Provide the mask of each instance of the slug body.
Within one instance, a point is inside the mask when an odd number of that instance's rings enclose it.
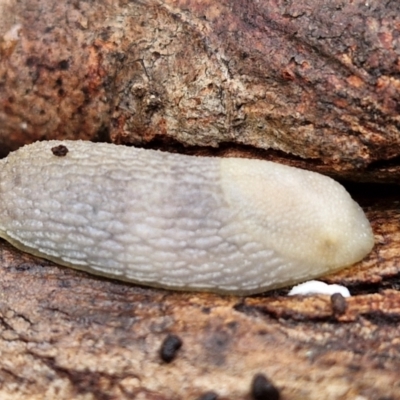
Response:
[[[20,249],[61,264],[93,273],[152,286],[186,290],[202,290],[243,295],[256,293],[310,279],[355,263],[364,257],[373,247],[373,235],[368,221],[363,212],[341,185],[329,178],[316,173],[265,161],[248,159],[195,157],[120,146],[79,141],[47,141],[25,146],[0,161],[0,236]],[[63,157],[56,157],[50,149],[60,145],[65,146],[69,152]]]

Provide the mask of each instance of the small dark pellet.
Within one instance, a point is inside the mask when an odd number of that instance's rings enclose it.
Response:
[[[218,399],[218,395],[214,392],[210,391],[211,392],[207,392],[200,396],[197,400],[216,400]]]
[[[51,150],[54,155],[60,157],[66,156],[66,155],[68,152],[69,151],[67,147],[63,145],[57,145],[59,146],[52,147]]]
[[[256,374],[253,379],[252,384],[251,390],[252,396],[254,400],[280,400],[280,394],[277,388],[262,374]]]
[[[347,308],[347,304],[346,300],[342,294],[338,293],[334,293],[331,297],[331,302],[332,310],[334,315],[341,315],[345,313]]]
[[[160,356],[163,361],[167,363],[169,363],[174,360],[176,356],[178,351],[181,347],[182,345],[182,341],[178,336],[170,334],[164,340],[161,346],[160,352]]]

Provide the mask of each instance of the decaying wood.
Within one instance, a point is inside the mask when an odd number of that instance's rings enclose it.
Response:
[[[400,100],[400,4],[395,1],[379,2],[328,0],[286,1],[226,0],[215,3],[205,0],[90,1],[0,0],[0,142],[2,154],[37,139],[78,138],[144,145],[160,140],[173,140],[186,146],[217,146],[225,143],[245,145],[266,150],[268,157],[352,179],[396,182],[399,178],[400,134],[399,104]]]
[[[255,374],[262,373],[279,389],[283,400],[400,399],[399,369],[400,365],[399,323],[400,319],[400,238],[398,231],[400,212],[396,195],[385,200],[367,200],[364,206],[375,232],[376,246],[370,256],[353,268],[329,277],[327,281],[347,284],[354,296],[345,300],[345,307],[334,305],[328,296],[286,297],[287,289],[246,298],[157,290],[99,278],[52,264],[17,251],[0,240],[0,399],[137,399],[160,400],[196,399],[210,391],[219,395],[218,399],[251,400],[250,385]],[[168,334],[177,335],[183,343],[170,364],[161,360],[160,347]]]

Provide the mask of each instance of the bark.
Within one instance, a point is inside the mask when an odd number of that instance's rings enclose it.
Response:
[[[92,1],[0,0],[1,59],[0,64],[0,143],[3,154],[24,144],[38,139],[75,138],[154,146],[155,142],[216,147],[226,143],[239,145],[238,152],[291,163],[349,179],[397,182],[400,174],[399,96],[400,90],[400,7],[397,1],[379,2],[324,0],[257,2],[253,0],[222,1],[217,4],[204,0]]]
[[[399,328],[400,310],[399,280],[400,272],[400,239],[398,232],[400,213],[396,195],[385,200],[368,199],[363,204],[374,229],[377,245],[368,258],[347,271],[327,277],[325,281],[347,284],[353,295],[344,305],[333,301],[328,296],[286,297],[287,289],[246,298],[157,290],[103,279],[65,268],[20,252],[0,240],[0,355],[0,398],[5,399],[138,399],[161,400],[196,399],[210,391],[219,395],[218,399],[250,400],[251,382],[261,372],[275,385],[285,400],[392,399],[400,398],[399,372],[400,360]],[[170,335],[177,335],[183,343],[170,364],[162,360],[160,353],[163,342]]]

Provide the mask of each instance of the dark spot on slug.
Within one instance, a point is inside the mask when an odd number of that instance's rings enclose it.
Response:
[[[67,147],[63,145],[57,145],[59,146],[52,147],[51,150],[54,155],[60,157],[65,157],[68,152],[69,151]]]
[[[182,341],[178,336],[171,334],[169,334],[164,340],[161,346],[160,352],[160,356],[163,361],[167,363],[169,363],[174,360],[176,356],[178,351],[181,347],[182,345]]]
[[[331,295],[331,304],[332,310],[334,315],[341,315],[345,313],[347,308],[347,303],[345,298],[342,294],[338,293],[335,293]]]
[[[278,390],[263,374],[259,373],[254,376],[252,383],[251,390],[252,398],[255,400],[280,400],[280,394]]]
[[[199,397],[198,396],[197,400],[217,400],[218,398],[218,396],[215,392],[211,391],[210,391],[203,394]]]

